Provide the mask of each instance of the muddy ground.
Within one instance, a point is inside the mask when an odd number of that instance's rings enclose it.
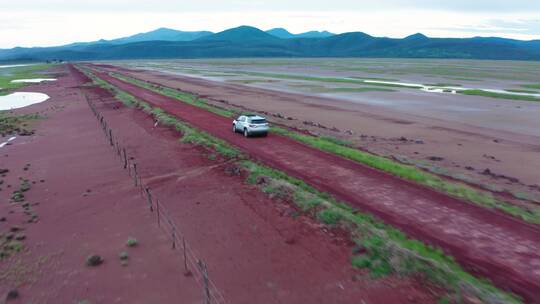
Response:
[[[416,90],[390,87],[394,92],[332,93],[313,93],[311,82],[264,77],[219,75],[225,71],[278,73],[324,77],[383,77],[406,82],[431,83],[452,83],[470,87],[519,89],[521,84],[540,82],[532,67],[518,62],[498,63],[492,62],[430,61],[368,60],[362,61],[330,60],[245,60],[122,62],[117,64],[145,69],[133,72],[133,76],[199,94],[218,105],[262,112],[278,116],[274,121],[317,134],[330,135],[352,141],[360,148],[416,164],[449,177],[481,185],[492,190],[513,192],[519,197],[540,201],[540,160],[537,156],[540,149],[539,121],[540,105],[536,102],[497,99],[475,96],[429,93]],[[327,87],[350,87],[355,85],[324,83]],[[246,80],[244,84],[227,82],[237,79]]]
[[[337,235],[306,217],[290,217],[290,205],[272,200],[253,186],[246,185],[242,176],[230,176],[225,173],[223,160],[209,160],[208,151],[178,142],[179,135],[166,128],[155,127],[153,119],[140,111],[125,107],[104,91],[80,86],[82,80],[64,67],[60,72],[64,74],[58,81],[25,88],[49,94],[51,100],[22,109],[16,113],[40,113],[44,117],[35,125],[35,135],[16,138],[10,145],[0,148],[0,168],[7,168],[0,191],[0,232],[5,236],[13,229],[23,246],[22,251],[0,261],[0,293],[3,298],[10,290],[17,289],[20,296],[12,303],[77,303],[84,300],[94,303],[201,303],[202,290],[193,277],[183,275],[182,260],[157,225],[155,215],[151,213],[108,142],[86,102],[85,96],[94,102],[128,153],[137,163],[142,178],[167,208],[195,254],[207,263],[211,279],[229,303],[435,303],[436,295],[424,284],[409,279],[392,277],[376,280],[370,278],[365,272],[352,269],[350,259],[351,248]],[[30,189],[24,192],[24,202],[10,203],[10,196],[22,183],[20,178],[29,180]],[[84,264],[90,254],[98,254],[104,258],[103,264],[92,268]],[[125,251],[130,255],[126,266],[122,266],[118,255]],[[129,237],[137,238],[139,244],[135,247],[125,247]]]
[[[499,285],[509,288],[529,298],[535,298],[536,291],[540,289],[538,285],[538,243],[540,236],[537,226],[520,221],[505,214],[461,201],[345,159],[304,145],[291,139],[270,133],[267,138],[247,139],[230,131],[230,119],[212,113],[115,78],[106,73],[95,73],[100,78],[129,93],[197,127],[234,145],[255,159],[305,181],[323,191],[327,192],[361,210],[378,216],[388,223],[400,228],[409,235],[441,248],[453,256],[470,270],[489,278]]]

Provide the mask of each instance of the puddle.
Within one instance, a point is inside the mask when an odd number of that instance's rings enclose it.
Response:
[[[408,83],[396,82],[386,81],[368,80],[363,80],[363,82],[368,83],[372,83],[377,84],[377,83],[381,84],[396,85],[410,87],[416,88],[421,87],[425,87],[424,85],[420,84]]]
[[[10,142],[16,139],[16,137],[10,137],[8,140],[2,143],[0,143],[0,148],[4,147],[5,146]]]
[[[11,68],[16,67],[29,66],[33,64],[17,64],[15,65],[0,65],[0,68]]]
[[[4,96],[0,96],[0,110],[8,110],[20,108],[45,101],[45,100],[50,99],[48,95],[42,93],[30,92],[15,92]]]
[[[13,83],[38,83],[46,81],[56,81],[56,79],[52,78],[37,78],[33,79],[20,79],[10,81]]]
[[[375,83],[393,85],[398,85],[406,87],[417,88],[423,91],[433,93],[438,93],[455,94],[460,91],[465,90],[480,90],[493,93],[515,95],[536,97],[540,98],[540,94],[529,93],[515,92],[509,92],[505,90],[490,89],[474,88],[456,87],[448,86],[428,86],[421,84],[408,83],[396,82],[384,81],[366,80],[362,80],[366,83]]]
[[[457,92],[457,90],[448,88],[428,87],[424,87],[420,89],[425,92],[442,93],[447,93],[456,94]]]

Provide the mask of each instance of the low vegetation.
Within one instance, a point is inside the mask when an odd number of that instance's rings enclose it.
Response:
[[[12,80],[22,79],[39,78],[43,78],[43,74],[38,73],[51,67],[51,64],[34,64],[36,65],[23,66],[7,68],[3,68],[0,77],[0,96],[8,94],[11,91],[27,84],[23,83],[11,83]]]
[[[131,237],[127,240],[126,245],[129,247],[134,247],[138,245],[138,243],[137,239]]]
[[[140,108],[147,113],[153,115],[158,122],[166,126],[172,127],[183,134],[181,141],[185,143],[189,143],[201,145],[212,149],[218,152],[225,157],[228,158],[242,157],[242,156],[239,150],[230,146],[223,141],[212,136],[206,132],[194,128],[188,124],[179,120],[175,117],[166,113],[162,110],[158,108],[152,108],[148,103],[144,102],[125,92],[120,90],[106,82],[96,77],[88,70],[82,69],[82,71],[94,81],[94,83],[112,92],[115,96],[118,99],[128,106],[134,106]],[[184,92],[179,92],[177,93],[181,94]],[[190,95],[185,95],[187,96],[191,98]],[[225,113],[220,114],[225,115]]]
[[[462,86],[460,84],[450,83],[436,83],[432,84],[424,84],[425,86],[442,87],[458,87]]]
[[[350,93],[359,92],[394,92],[395,90],[384,88],[364,87],[359,88],[345,87],[342,87],[338,88],[323,88],[315,90],[318,92],[325,93],[343,93],[352,92]]]
[[[509,203],[496,198],[489,192],[478,190],[465,184],[446,180],[436,175],[424,171],[414,166],[405,165],[387,158],[375,155],[350,147],[346,144],[333,140],[327,140],[329,138],[308,136],[281,128],[273,127],[271,131],[304,143],[321,150],[344,157],[368,166],[440,191],[450,195],[485,207],[497,209],[532,223],[540,224],[540,208],[537,208],[533,211]]]
[[[540,84],[523,84],[525,85],[520,85],[523,87],[529,89],[536,89],[540,90]]]
[[[309,145],[320,150],[341,156],[368,166],[423,185],[464,200],[482,206],[499,210],[507,213],[531,223],[540,224],[540,208],[525,208],[504,201],[497,198],[490,192],[479,190],[465,184],[448,180],[411,165],[402,164],[396,161],[362,151],[352,147],[352,143],[329,136],[315,137],[276,127],[272,127],[273,132],[293,139]],[[204,103],[193,102],[198,98],[194,95],[164,87],[158,89],[143,81],[123,76],[123,80],[142,86],[160,93],[166,90],[172,90],[168,96],[201,107],[202,103],[205,109],[210,108],[220,112],[210,111],[222,116],[231,117],[235,112],[220,109]],[[170,125],[179,125],[180,132],[184,123],[179,121],[175,118],[158,110],[158,114],[163,117],[165,122]],[[196,142],[209,142],[207,135],[199,135],[195,129],[188,127],[188,132],[197,136],[187,138]],[[204,143],[209,147],[228,151],[224,142],[210,144]],[[230,153],[228,157],[235,157],[240,152]],[[176,97],[172,93],[182,94]]]
[[[14,134],[21,135],[21,136],[33,134],[33,131],[31,127],[32,122],[33,122],[41,117],[37,114],[15,114],[8,111],[0,111],[0,136],[3,137]]]
[[[207,100],[200,98],[194,94],[189,93],[167,87],[156,85],[140,80],[115,73],[112,73],[112,76],[119,79],[136,85],[153,91],[172,98],[177,99],[189,104],[199,107],[216,114],[226,117],[233,117],[235,114],[235,112],[223,109],[220,109],[207,104]]]
[[[362,254],[354,253],[351,259],[352,266],[369,269],[372,275],[376,277],[394,273],[401,275],[420,275],[450,291],[449,297],[459,302],[464,292],[473,293],[472,296],[486,302],[496,300],[502,303],[519,303],[518,299],[514,296],[499,290],[487,281],[476,278],[461,268],[452,257],[446,255],[440,250],[408,237],[398,230],[381,222],[370,215],[351,208],[345,203],[339,202],[330,195],[317,190],[300,180],[289,176],[284,173],[248,160],[238,162],[240,166],[249,173],[246,181],[251,184],[257,185],[265,192],[280,198],[288,198],[305,214],[314,218],[331,227],[340,227],[350,233],[358,248],[362,248]]]
[[[86,265],[90,267],[93,267],[101,265],[104,261],[104,260],[101,256],[94,254],[93,255],[89,255],[86,259]]]
[[[258,72],[234,71],[232,73],[261,77],[266,77],[280,79],[287,79],[309,81],[313,82],[334,83],[344,83],[362,85],[380,86],[387,87],[417,88],[421,88],[421,86],[408,86],[383,82],[371,81],[369,83],[364,81],[364,79],[353,78],[339,77],[321,77],[301,75],[289,74],[268,73]]]
[[[505,91],[509,92],[520,93],[536,94],[540,94],[540,92],[538,91],[522,89],[506,89]]]
[[[339,227],[348,230],[356,243],[366,249],[364,255],[353,255],[352,262],[353,266],[369,268],[374,275],[382,275],[392,273],[403,275],[421,275],[437,284],[443,286],[451,292],[450,298],[459,300],[464,291],[481,300],[494,300],[506,303],[519,303],[519,299],[496,288],[487,281],[476,278],[462,269],[451,257],[447,256],[440,250],[427,245],[419,241],[411,239],[398,230],[381,222],[370,215],[362,213],[335,199],[327,193],[320,192],[301,180],[291,177],[280,171],[275,170],[245,159],[239,159],[235,163],[248,172],[247,183],[258,184],[263,192],[282,199],[289,200],[295,204],[300,211],[317,219],[330,227]],[[224,156],[228,156],[228,151],[236,151],[230,145],[206,134],[208,142],[219,142],[219,149],[212,145],[206,145]],[[156,115],[156,110],[126,93],[120,95],[116,89],[117,95],[127,99],[127,104],[137,105],[148,113]],[[184,127],[190,128],[190,132],[205,133],[188,126],[177,119],[158,111],[162,121],[173,127],[179,124]],[[113,86],[108,85],[109,89]]]
[[[540,102],[540,98],[534,96],[522,95],[507,93],[498,93],[485,91],[483,90],[476,89],[474,90],[459,90],[458,93],[464,94],[466,95],[481,96],[502,99],[516,100],[533,101]]]

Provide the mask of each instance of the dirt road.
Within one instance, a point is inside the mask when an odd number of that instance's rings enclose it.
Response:
[[[0,233],[3,237],[15,225],[24,235],[24,251],[8,259],[0,259],[0,296],[3,300],[8,290],[18,288],[19,296],[12,303],[202,303],[202,290],[193,277],[183,276],[183,263],[178,251],[172,250],[170,241],[157,226],[155,212],[151,213],[105,137],[82,92],[93,102],[114,131],[114,135],[137,162],[140,175],[169,212],[197,256],[207,263],[210,277],[229,303],[436,303],[437,295],[412,279],[392,277],[372,281],[366,271],[352,269],[350,262],[350,249],[309,218],[287,216],[290,209],[287,204],[275,202],[254,186],[246,185],[244,177],[225,175],[223,161],[207,159],[207,152],[192,145],[178,143],[179,134],[166,127],[155,127],[152,118],[141,111],[124,106],[107,91],[79,86],[87,79],[81,74],[60,67],[58,81],[24,88],[49,94],[51,98],[45,102],[21,109],[17,113],[40,113],[44,117],[37,122],[35,135],[16,138],[11,144],[0,148],[0,168],[10,169],[4,176],[0,195]],[[38,220],[29,224],[21,204],[9,203],[11,193],[19,186],[19,177],[31,180],[31,189],[24,194]],[[88,254],[100,254],[106,261],[95,269],[84,265]],[[129,253],[128,266],[122,266],[118,254],[124,251]],[[126,247],[126,240],[134,236],[140,244],[133,248]]]
[[[238,147],[255,159],[302,179],[322,190],[328,192],[362,210],[375,214],[387,222],[398,227],[410,235],[442,248],[469,269],[493,280],[498,286],[507,287],[530,300],[536,299],[540,291],[540,229],[502,214],[481,208],[441,194],[339,157],[322,152],[284,137],[272,134],[265,138],[247,139],[231,132],[231,120],[114,78],[105,73],[98,73],[99,77],[167,112]]]
[[[335,96],[304,94],[275,86],[274,82],[243,85],[223,82],[155,70],[137,70],[108,65],[101,65],[109,70],[116,71],[144,80],[196,94],[221,107],[267,113],[274,115],[284,115],[293,119],[280,119],[274,116],[272,120],[293,127],[323,135],[328,135],[351,141],[357,146],[377,154],[393,156],[435,169],[460,180],[482,184],[488,189],[504,189],[518,193],[523,192],[537,195],[540,203],[540,170],[535,169],[540,167],[540,138],[536,128],[537,122],[532,114],[540,108],[537,103],[501,100],[472,96],[460,96],[461,106],[457,105],[453,95],[436,95],[440,99],[432,99],[432,95],[419,91],[411,95],[396,93],[373,92],[355,93],[355,97],[374,101],[386,94],[387,102],[396,107],[361,103]],[[413,102],[416,111],[412,113],[401,111],[399,105],[403,99]],[[426,113],[422,103],[435,103],[427,108],[441,110],[434,116]],[[471,125],[467,121],[442,119],[446,117],[462,117],[465,115],[476,122]],[[507,127],[528,126],[529,132],[509,132]],[[485,169],[490,169],[495,175],[485,174]],[[438,157],[437,162],[429,159],[434,156]],[[313,123],[323,125],[327,129],[319,127]],[[460,110],[450,110],[458,106]]]

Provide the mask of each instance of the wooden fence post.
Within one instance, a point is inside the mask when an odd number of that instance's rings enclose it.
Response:
[[[206,304],[210,304],[211,300],[210,296],[209,283],[207,268],[205,263],[200,260],[199,259],[198,263],[200,270],[202,274],[203,279],[204,297],[204,303]]]
[[[170,223],[170,222],[169,220],[169,224],[171,224],[172,228],[172,249],[176,249],[176,230],[175,226]]]
[[[184,262],[184,276],[191,276],[192,274],[190,270],[188,269],[187,260],[186,247],[185,236],[183,236],[182,239],[183,254]]]
[[[153,211],[152,202],[152,198],[149,188],[145,188],[145,191],[147,195],[147,199],[149,206],[150,211]]]
[[[127,156],[125,148],[121,149],[123,150],[124,166],[124,169],[128,168],[127,167],[128,159],[127,161]]]
[[[137,175],[138,177],[137,168],[137,164],[135,163],[133,163],[134,174],[133,175],[134,185],[136,188],[137,184]]]
[[[160,212],[159,201],[160,200],[156,199],[156,209],[157,215],[158,227],[161,227],[160,222],[161,222],[160,219]]]

